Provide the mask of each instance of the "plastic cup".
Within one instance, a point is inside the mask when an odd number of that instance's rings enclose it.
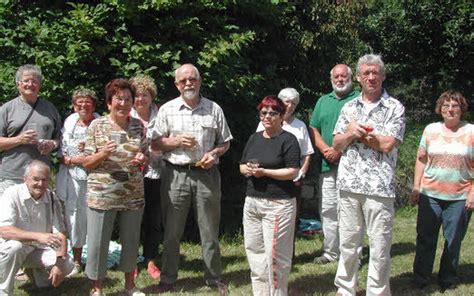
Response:
[[[121,143],[122,136],[121,133],[116,132],[112,132],[110,135],[110,140],[114,141],[117,144],[115,145],[120,145]]]

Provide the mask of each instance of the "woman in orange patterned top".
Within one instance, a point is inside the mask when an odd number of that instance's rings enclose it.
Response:
[[[411,198],[413,202],[418,204],[416,253],[413,267],[415,284],[421,289],[428,285],[432,271],[439,231],[442,225],[444,240],[444,249],[442,254],[438,276],[438,282],[442,291],[455,288],[458,280],[458,270],[460,247],[466,231],[474,204],[474,191],[473,187],[474,169],[474,125],[461,120],[461,116],[467,111],[468,107],[466,100],[461,93],[454,91],[445,91],[436,102],[436,113],[442,115],[443,121],[430,124],[424,130],[418,151],[416,160],[413,190]]]
[[[82,165],[90,171],[87,180],[87,215],[88,225],[87,234],[88,255],[85,273],[93,282],[93,288],[90,295],[98,296],[102,295],[102,284],[106,274],[106,268],[108,249],[116,217],[118,220],[119,232],[122,249],[119,269],[125,272],[125,295],[146,295],[135,287],[134,279],[140,234],[140,226],[143,212],[144,202],[143,176],[140,168],[146,164],[146,157],[144,153],[146,146],[142,123],[137,119],[129,116],[134,101],[134,89],[126,79],[114,79],[107,84],[105,88],[106,102],[110,113],[94,120],[89,126],[84,153],[86,157]]]

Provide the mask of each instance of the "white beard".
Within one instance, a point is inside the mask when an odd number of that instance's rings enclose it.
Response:
[[[195,98],[196,97],[196,93],[195,89],[191,89],[187,90],[184,90],[182,94],[183,99],[187,100],[191,100]]]
[[[345,94],[349,93],[352,88],[352,82],[350,79],[344,86],[340,87],[334,84],[332,84],[333,90],[338,94]]]

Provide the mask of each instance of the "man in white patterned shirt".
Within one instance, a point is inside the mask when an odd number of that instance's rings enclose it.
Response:
[[[385,77],[385,66],[379,55],[367,54],[359,59],[357,67],[357,79],[362,89],[360,96],[345,104],[342,109],[335,128],[333,145],[335,149],[342,152],[338,170],[337,185],[340,192],[339,232],[340,236],[340,258],[334,284],[338,287],[337,295],[355,295],[357,286],[358,260],[358,248],[362,243],[366,226],[369,239],[370,256],[366,291],[367,295],[390,295],[390,254],[394,213],[395,187],[395,171],[398,153],[398,146],[402,142],[405,128],[404,106],[381,88]]]
[[[163,151],[163,158],[165,163],[162,173],[161,193],[163,218],[165,231],[163,244],[161,280],[156,292],[160,293],[174,290],[173,284],[177,280],[179,260],[179,247],[191,203],[196,209],[196,220],[199,228],[205,268],[204,273],[206,284],[217,288],[221,294],[227,294],[227,288],[221,279],[222,268],[218,236],[220,219],[220,201],[221,197],[220,174],[217,165],[220,157],[228,150],[232,136],[221,107],[215,103],[200,95],[201,79],[199,72],[196,67],[191,64],[184,64],[175,71],[175,84],[181,95],[163,105],[159,110],[152,132],[152,149]]]

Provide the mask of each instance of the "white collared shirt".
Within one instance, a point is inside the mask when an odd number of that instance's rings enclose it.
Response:
[[[0,208],[0,226],[14,226],[26,231],[53,233],[66,231],[64,221],[62,208],[59,201],[54,195],[50,195],[49,189],[37,200],[33,199],[30,194],[26,184],[22,183],[10,187],[6,189],[2,197],[2,205]],[[52,205],[52,198],[54,201]]]

